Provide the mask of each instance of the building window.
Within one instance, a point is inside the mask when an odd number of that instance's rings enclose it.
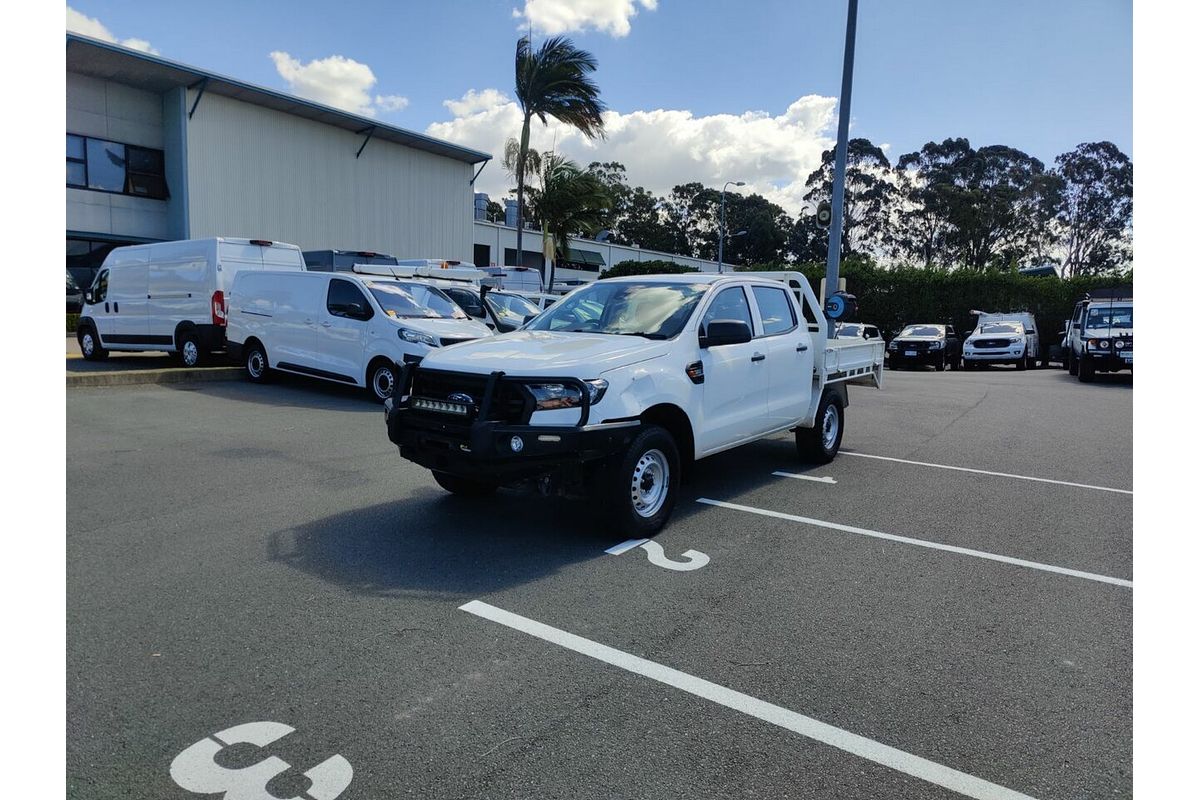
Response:
[[[110,241],[68,237],[66,241],[66,270],[81,288],[90,288],[101,265],[111,250],[116,247],[137,244],[133,241]]]
[[[165,200],[169,195],[164,174],[164,155],[162,151],[94,138],[67,134],[67,186]]]

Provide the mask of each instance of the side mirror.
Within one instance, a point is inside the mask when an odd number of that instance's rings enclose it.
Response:
[[[349,303],[346,307],[346,316],[359,320],[365,320],[368,316],[366,309],[359,303]]]
[[[1082,328],[1082,323],[1080,322],[1076,322],[1071,326],[1076,330],[1081,330]]]
[[[700,338],[700,345],[703,348],[744,343],[752,341],[752,334],[750,328],[744,321],[736,320],[714,320],[707,325],[706,336]]]
[[[467,314],[472,317],[481,318],[485,318],[485,311],[482,305],[470,305],[465,309]]]
[[[84,292],[84,299],[85,303],[90,304],[94,304],[93,294],[90,288]]]

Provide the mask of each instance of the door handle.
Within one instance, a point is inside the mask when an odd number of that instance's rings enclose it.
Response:
[[[326,328],[331,327],[331,323],[327,321],[322,321],[321,325]]]
[[[759,362],[765,360],[766,355],[761,353],[755,353],[752,357],[752,362]]]
[[[105,302],[105,313],[109,313],[110,309],[109,304],[108,302]]]
[[[114,301],[113,305],[114,313],[119,313],[119,303]]]
[[[805,352],[809,349],[807,345],[801,344],[796,347],[796,352]]]

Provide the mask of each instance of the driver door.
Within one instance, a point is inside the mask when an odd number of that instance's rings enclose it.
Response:
[[[335,278],[330,280],[325,304],[321,311],[320,324],[317,330],[317,350],[321,370],[326,373],[325,377],[353,382],[359,385],[365,385],[366,377],[366,349],[375,315],[371,304],[358,286],[349,280]]]

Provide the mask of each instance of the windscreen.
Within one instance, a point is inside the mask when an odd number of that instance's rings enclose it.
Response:
[[[1009,322],[993,322],[991,323],[986,323],[980,326],[978,332],[982,334],[1024,334],[1023,326],[1019,323]]]
[[[937,337],[942,335],[942,326],[918,325],[909,326],[902,330],[899,336],[904,337],[908,336],[917,337]]]
[[[1089,308],[1086,320],[1085,327],[1090,328],[1132,329],[1132,319],[1133,311],[1132,306],[1098,306]]]
[[[386,315],[395,318],[435,318],[464,319],[468,318],[459,306],[437,288],[420,283],[371,281],[366,284]]]
[[[535,304],[520,296],[506,293],[490,292],[485,297],[485,301],[492,312],[498,319],[508,323],[523,324],[526,317],[538,314],[540,310]]]
[[[708,288],[708,284],[684,284],[617,282],[600,281],[578,291],[557,303],[528,325],[527,330],[596,333],[618,335],[635,335],[653,339],[670,339],[682,330]]]

